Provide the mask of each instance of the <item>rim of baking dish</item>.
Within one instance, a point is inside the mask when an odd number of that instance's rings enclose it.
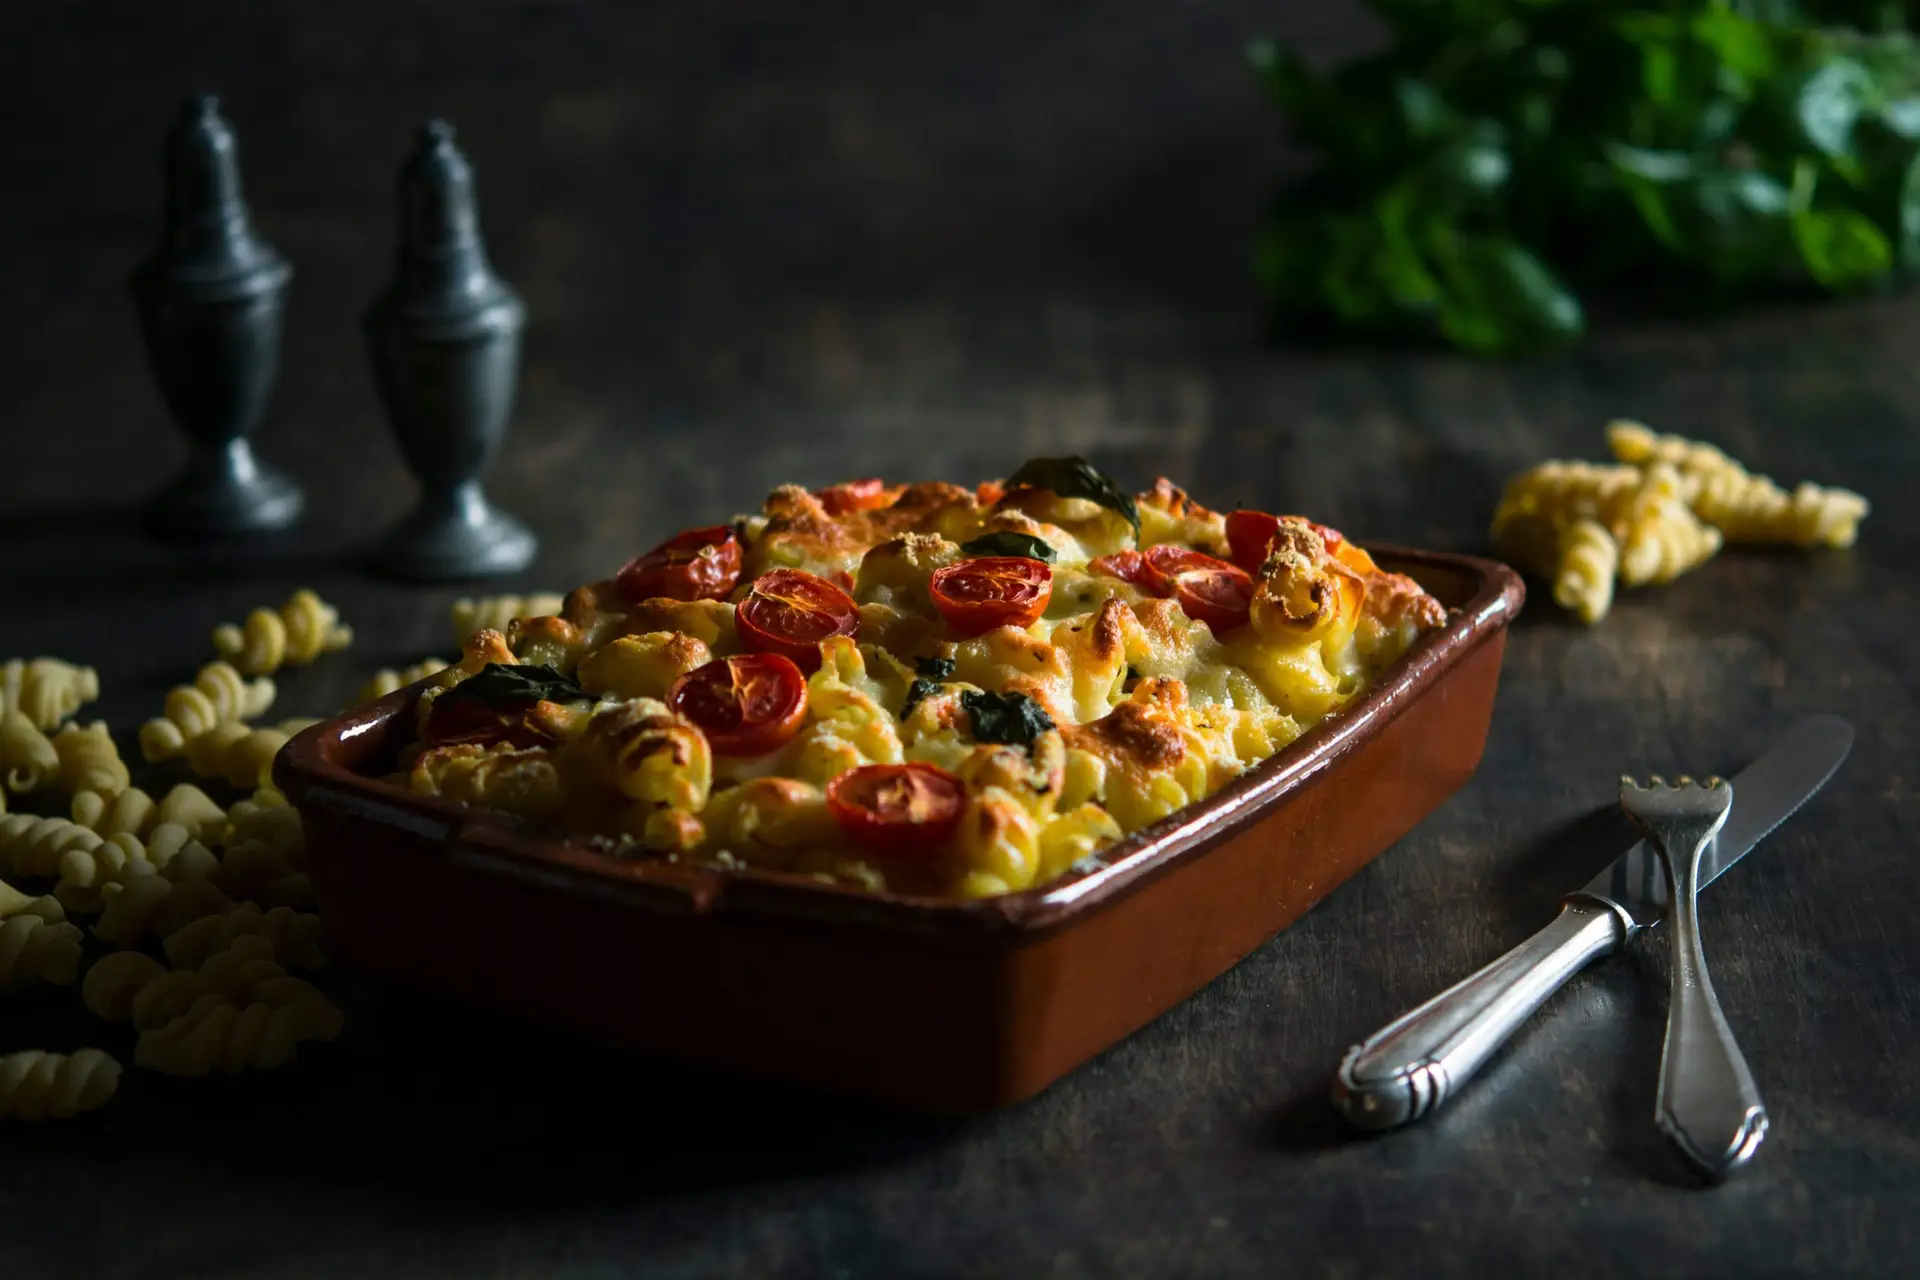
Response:
[[[1382,565],[1429,581],[1446,574],[1468,583],[1465,602],[1449,608],[1447,624],[1420,640],[1362,695],[1220,790],[1128,836],[1100,854],[1104,866],[1043,885],[977,901],[881,892],[819,881],[810,876],[748,867],[724,868],[614,852],[586,837],[554,832],[511,816],[431,797],[353,771],[333,758],[340,745],[381,728],[413,704],[418,685],[315,724],[294,737],[275,762],[275,780],[298,808],[332,808],[443,845],[452,864],[464,869],[670,914],[742,914],[968,940],[995,936],[1028,938],[1138,890],[1206,850],[1244,819],[1305,789],[1322,773],[1385,727],[1447,670],[1511,622],[1525,599],[1520,576],[1504,564],[1481,557],[1380,545],[1369,549]]]

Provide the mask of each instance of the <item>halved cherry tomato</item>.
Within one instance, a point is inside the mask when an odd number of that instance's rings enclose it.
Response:
[[[884,481],[878,478],[868,478],[834,485],[818,491],[816,495],[829,515],[837,516],[859,511],[878,509],[892,505],[894,499]]]
[[[821,662],[820,644],[833,636],[856,635],[861,620],[857,605],[844,590],[823,578],[798,570],[774,569],[753,580],[734,617],[742,646],[750,651],[778,653],[794,661],[803,671],[817,670]]]
[[[630,561],[616,575],[616,585],[631,602],[663,597],[683,601],[725,598],[733,589],[741,573],[743,554],[738,537],[730,526],[720,525],[685,531]]]
[[[1225,525],[1232,562],[1250,573],[1257,573],[1267,557],[1269,545],[1279,526],[1279,517],[1258,510],[1238,509],[1227,514]]]
[[[1226,529],[1232,562],[1251,573],[1257,574],[1266,557],[1269,545],[1280,524],[1280,518],[1257,510],[1237,509],[1226,516]],[[1312,521],[1305,522],[1320,536],[1329,554],[1337,554],[1345,539],[1340,531]]]
[[[1090,562],[1088,567],[1093,572],[1119,578],[1145,590],[1158,593],[1158,584],[1147,568],[1144,554],[1130,549],[1097,558]]]
[[[1154,578],[1161,594],[1174,597],[1189,617],[1202,621],[1217,632],[1245,624],[1255,587],[1252,576],[1237,566],[1199,552],[1161,544],[1145,552],[1145,568]]]
[[[1053,574],[1044,562],[1020,556],[970,558],[936,571],[929,580],[932,600],[951,628],[964,635],[977,635],[1003,625],[1027,627],[1041,616],[1050,600]]]
[[[995,507],[1005,496],[1005,487],[1000,481],[985,481],[977,486],[975,495],[977,503],[982,507]]]
[[[750,756],[770,753],[795,735],[805,717],[807,698],[805,677],[791,660],[778,654],[760,653],[718,658],[683,675],[672,684],[666,700],[669,707],[701,729],[717,755]]]
[[[947,771],[923,762],[864,765],[834,778],[826,789],[829,810],[844,830],[867,850],[888,855],[928,852],[951,836],[966,808],[966,788],[962,781]]]

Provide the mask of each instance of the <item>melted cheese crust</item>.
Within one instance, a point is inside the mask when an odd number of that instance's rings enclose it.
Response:
[[[597,702],[591,709],[553,709],[542,726],[557,738],[553,748],[415,748],[403,762],[410,787],[626,841],[670,857],[798,873],[877,890],[979,898],[1047,883],[1131,833],[1205,797],[1346,705],[1423,634],[1444,624],[1446,611],[1411,579],[1382,571],[1353,543],[1328,544],[1304,519],[1285,517],[1257,574],[1248,623],[1218,635],[1177,603],[1090,568],[1090,560],[1137,545],[1129,522],[1093,502],[1020,487],[987,506],[973,490],[934,482],[896,487],[891,506],[834,516],[816,495],[793,485],[773,491],[761,512],[735,521],[745,554],[737,601],[753,577],[776,568],[801,569],[847,586],[861,610],[859,635],[826,642],[801,730],[780,749],[751,759],[714,755],[699,730],[662,703],[675,678],[714,658],[741,652],[731,602],[626,601],[608,579],[571,592],[561,614],[475,635],[440,690],[496,661],[540,662],[572,675]],[[958,829],[940,847],[889,859],[862,853],[844,838],[826,804],[825,785],[855,766],[906,761],[935,763],[964,781],[968,801]],[[1054,548],[1052,599],[1036,623],[963,638],[949,630],[929,595],[933,572],[966,558],[959,544],[995,530],[1029,534]],[[1225,520],[1162,478],[1138,499],[1140,549],[1166,544],[1226,557]],[[962,696],[978,689],[1033,698],[1055,724],[1026,748],[976,741]],[[948,659],[953,675],[907,706],[919,659]]]

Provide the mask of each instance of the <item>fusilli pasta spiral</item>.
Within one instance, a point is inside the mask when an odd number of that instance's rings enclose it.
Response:
[[[256,1003],[241,1009],[221,995],[205,995],[162,1028],[142,1033],[136,1045],[135,1062],[139,1066],[175,1076],[198,1077],[217,1071],[227,1074],[278,1067],[292,1060],[302,1022],[299,1010]]]
[[[169,939],[203,919],[218,918],[233,909],[233,902],[217,887],[203,877],[176,881],[158,875],[137,877],[102,888],[103,911],[93,931],[103,940],[122,947],[136,946],[149,937]]]
[[[70,923],[51,923],[36,915],[23,913],[7,918],[0,926],[0,987],[18,985],[36,979],[52,985],[71,985],[77,977],[82,935],[78,928]]]
[[[1766,476],[1752,474],[1739,462],[1712,445],[1672,435],[1657,434],[1638,422],[1618,421],[1606,428],[1609,446],[1621,461],[1647,468],[1664,462],[1676,468],[1685,483],[1684,498],[1698,517],[1721,531],[1730,542],[1846,547],[1856,542],[1859,524],[1871,510],[1866,498],[1848,490],[1801,483],[1791,493]]]
[[[1557,562],[1553,572],[1553,592],[1556,602],[1590,624],[1599,621],[1610,610],[1619,562],[1619,548],[1609,531],[1597,521],[1584,519],[1572,522],[1561,531]]]
[[[116,1091],[122,1067],[115,1059],[100,1050],[88,1048],[66,1055],[28,1051],[0,1057],[0,1119],[37,1120],[47,1118],[64,1118],[102,1106]]]
[[[349,707],[360,706],[386,696],[400,689],[443,671],[452,664],[448,661],[436,658],[428,658],[398,670],[388,668],[377,671],[354,695]]]
[[[182,756],[189,741],[223,723],[248,720],[263,714],[272,704],[276,691],[273,681],[265,675],[248,682],[234,666],[225,661],[214,661],[203,666],[192,683],[174,687],[167,695],[162,716],[146,721],[138,736],[143,758],[152,763]]]
[[[199,969],[160,970],[157,964],[140,972],[152,975],[128,997],[126,1017],[141,1031],[158,1030],[190,1011],[197,1001],[215,995],[242,1007],[258,1004],[297,1010],[299,1039],[333,1039],[345,1021],[339,1009],[312,984],[293,977],[274,959],[271,947],[263,938],[240,938],[226,950],[208,959]]]
[[[209,915],[164,934],[163,948],[172,964],[179,968],[195,969],[238,939],[255,935],[271,943],[275,957],[289,969],[309,970],[323,967],[327,961],[319,946],[321,923],[320,916],[296,912],[283,906],[264,911],[249,902],[217,915]]]
[[[0,771],[4,771],[5,786],[16,792],[33,791],[59,775],[59,756],[51,741],[25,713],[13,710],[0,712]]]
[[[51,742],[59,761],[59,786],[69,794],[89,792],[112,798],[127,789],[132,779],[105,721],[96,721],[84,727],[71,722],[53,735]]]
[[[191,784],[181,783],[170,789],[157,803],[146,791],[131,787],[110,798],[87,790],[74,795],[71,811],[73,821],[105,837],[125,832],[144,838],[159,825],[174,824],[183,827],[192,838],[203,843],[218,843],[227,821],[227,812],[203,790]]]
[[[157,961],[140,951],[124,950],[111,953],[96,961],[88,970],[82,983],[82,999],[88,1009],[103,1019],[119,1022],[131,1020],[134,1000],[151,984],[164,976],[167,970]]]
[[[561,593],[535,593],[526,595],[499,595],[477,598],[461,598],[452,603],[451,611],[455,642],[461,644],[480,631],[491,629],[504,633],[514,619],[558,615],[565,604]]]
[[[241,788],[258,788],[270,784],[273,760],[292,735],[318,722],[310,719],[291,719],[270,727],[251,728],[240,722],[222,723],[186,743],[185,754],[190,768],[199,776],[225,779],[230,785]]]
[[[246,676],[270,675],[285,665],[305,665],[324,653],[342,650],[352,643],[352,630],[338,621],[338,611],[310,590],[300,588],[278,611],[259,607],[250,612],[243,627],[225,623],[213,631],[214,648]]]
[[[83,705],[99,697],[99,678],[93,668],[74,665],[57,659],[42,657],[28,660],[12,659],[0,665],[0,709],[20,711],[41,730],[51,730]]]
[[[102,838],[90,830],[64,819],[15,814],[0,818],[0,870],[16,876],[49,877],[56,875],[61,857],[70,850],[98,848]]]
[[[145,845],[136,837],[123,832],[90,848],[76,847],[63,852],[58,863],[59,880],[54,894],[69,911],[90,912],[99,911],[106,885],[126,883],[136,878],[156,876],[157,870],[147,858]]]
[[[57,900],[50,896],[33,897],[0,880],[0,920],[22,914],[33,914],[51,923],[56,923],[66,920],[65,910]]]

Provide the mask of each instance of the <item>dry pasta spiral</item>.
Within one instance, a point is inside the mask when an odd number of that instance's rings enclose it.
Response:
[[[1593,520],[1578,520],[1562,529],[1557,559],[1552,576],[1554,599],[1563,607],[1575,613],[1586,623],[1596,623],[1610,611],[1619,563],[1619,548],[1606,527]]]
[[[193,838],[204,843],[217,843],[226,824],[227,812],[203,790],[191,784],[181,783],[170,789],[157,803],[145,790],[131,787],[111,797],[85,790],[74,796],[71,808],[72,820],[106,838],[124,832],[144,838],[159,825],[172,824],[182,826]]]
[[[86,726],[70,723],[52,736],[51,743],[59,760],[59,782],[61,789],[71,795],[85,791],[108,797],[114,796],[127,789],[132,779],[105,721],[96,721]]]
[[[398,670],[389,668],[377,671],[355,694],[349,706],[359,706],[379,699],[446,669],[451,663],[444,659],[428,658]]]
[[[292,735],[317,722],[295,718],[271,727],[252,728],[239,722],[222,723],[186,743],[185,754],[190,768],[199,776],[225,779],[232,787],[257,788],[270,784],[273,760]]]
[[[1871,510],[1866,498],[1849,490],[1802,483],[1790,492],[1770,478],[1750,473],[1745,466],[1714,446],[1678,436],[1658,434],[1638,422],[1616,421],[1607,427],[1608,444],[1619,460],[1645,468],[1665,463],[1677,469],[1685,485],[1684,498],[1698,517],[1722,532],[1728,542],[1847,547],[1856,542],[1859,524]]]
[[[451,610],[455,641],[462,644],[473,635],[489,629],[504,633],[514,619],[551,616],[559,614],[566,598],[560,593],[534,593],[526,595],[505,594],[478,598],[460,598],[453,603]]]
[[[242,625],[224,624],[214,630],[212,639],[217,652],[246,676],[270,675],[285,665],[305,665],[324,653],[344,649],[352,643],[352,630],[338,621],[338,611],[309,589],[298,589],[280,609],[255,608]]]
[[[278,961],[290,969],[308,970],[323,967],[327,961],[319,946],[321,917],[278,907],[263,912],[256,904],[244,904],[220,914],[205,916],[164,935],[163,947],[171,963],[180,968],[195,969],[242,937],[259,937],[269,943]]]
[[[100,836],[68,820],[24,814],[16,814],[0,818],[0,870],[18,876],[51,877],[57,873],[61,857],[70,850],[97,848],[102,841]]]
[[[0,924],[0,987],[18,985],[36,979],[54,985],[71,985],[77,977],[82,935],[78,927],[70,923],[51,923],[35,915],[22,913],[10,917]]]
[[[234,909],[231,899],[204,877],[177,881],[159,875],[138,877],[103,888],[101,896],[103,911],[93,932],[104,941],[123,947],[137,946],[149,937],[169,939],[204,919],[217,918]]]
[[[16,792],[32,791],[59,776],[60,758],[51,740],[25,713],[15,710],[0,711],[0,771],[7,787]]]
[[[0,709],[21,712],[41,730],[53,729],[82,705],[99,697],[100,686],[96,670],[51,658],[42,657],[28,660],[12,659],[0,665]]]
[[[142,727],[139,738],[142,755],[150,763],[176,758],[184,753],[188,741],[224,723],[251,719],[263,714],[272,704],[276,691],[273,681],[265,676],[249,681],[227,661],[216,661],[203,666],[192,683],[174,687],[166,697],[162,716],[147,721]]]
[[[292,1059],[297,1045],[305,1041],[332,1038],[325,1033],[329,1025],[337,1035],[337,1023],[317,1019],[314,1009],[299,1003],[282,1005],[260,1002],[240,1006],[221,994],[202,995],[186,1011],[157,1029],[143,1032],[136,1045],[136,1064],[175,1076],[200,1077],[216,1071],[227,1074],[278,1067]]]
[[[111,1021],[122,1022],[130,1020],[135,999],[152,983],[162,978],[167,971],[158,961],[140,951],[124,950],[111,953],[96,961],[88,970],[82,983],[82,999],[87,1008],[98,1016]]]
[[[66,917],[64,907],[52,896],[33,897],[0,880],[0,920],[23,914],[30,914],[52,923],[64,921]]]
[[[0,1057],[0,1119],[35,1120],[49,1118],[64,1118],[102,1106],[116,1091],[122,1068],[118,1062],[103,1051],[87,1048],[68,1055],[28,1051]]]

